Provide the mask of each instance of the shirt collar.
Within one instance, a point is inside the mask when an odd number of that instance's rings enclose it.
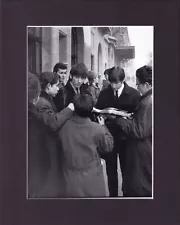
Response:
[[[77,94],[77,89],[76,88],[70,80],[70,83],[72,87],[76,94]],[[80,88],[78,88],[78,89],[80,93]]]
[[[118,98],[120,96],[124,88],[124,83],[122,83],[122,85],[118,90]],[[114,92],[114,94],[115,94],[115,93]]]

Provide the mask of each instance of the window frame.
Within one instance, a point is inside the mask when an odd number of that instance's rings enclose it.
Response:
[[[32,27],[34,28],[31,33],[28,29],[28,71],[29,71],[34,74],[39,75],[42,73],[42,30],[41,26],[40,29],[39,36],[37,36],[36,31],[36,27]],[[30,47],[30,43],[32,46],[32,65],[31,67],[29,66],[30,60],[29,53]],[[39,56],[39,62],[37,62],[37,45],[39,45],[38,58]],[[37,68],[37,64],[39,64],[38,70]]]

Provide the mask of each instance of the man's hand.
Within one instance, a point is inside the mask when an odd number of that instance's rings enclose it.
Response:
[[[98,116],[97,119],[99,124],[101,125],[105,125],[105,120],[102,116]]]

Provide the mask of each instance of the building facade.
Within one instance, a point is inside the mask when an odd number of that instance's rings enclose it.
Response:
[[[130,66],[129,62],[135,57],[135,50],[133,45],[132,47],[129,38],[128,31],[127,27],[90,27],[87,26],[83,27],[27,27],[28,39],[28,71],[35,74],[40,75],[44,71],[52,71],[55,64],[60,61],[67,64],[68,70],[67,80],[69,76],[69,72],[71,68],[74,64],[83,62],[89,69],[97,73],[99,78],[99,84],[101,85],[102,81],[104,78],[104,70],[113,66],[123,66],[127,73]]]

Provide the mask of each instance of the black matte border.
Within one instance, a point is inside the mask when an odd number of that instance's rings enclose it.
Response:
[[[1,43],[2,49],[2,67],[0,95],[1,97],[0,122],[1,135],[0,168],[0,220],[2,225],[54,225],[58,224],[67,225],[75,224],[80,225],[99,225],[114,224],[131,225],[135,224],[142,225],[167,225],[175,225],[180,223],[180,217],[178,213],[180,205],[180,165],[179,161],[180,157],[180,142],[179,133],[180,129],[179,108],[179,71],[179,19],[179,1],[156,1],[148,2],[136,1],[132,2],[104,1],[103,0],[94,2],[87,1],[65,2],[53,1],[21,1],[11,0],[3,2],[2,15]],[[154,61],[155,83],[154,129],[155,133],[154,142],[155,146],[154,151],[154,167],[155,183],[154,200],[109,200],[31,200],[26,200],[26,26],[30,25],[114,25],[154,25]]]

